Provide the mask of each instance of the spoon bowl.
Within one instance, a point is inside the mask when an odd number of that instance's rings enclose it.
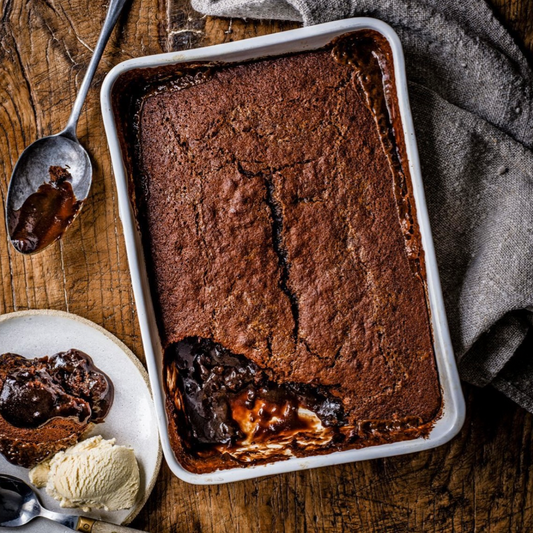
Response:
[[[0,475],[0,527],[15,527],[23,525],[29,522],[35,517],[40,515],[41,507],[34,492],[28,485],[21,480],[12,476],[4,475]]]
[[[7,209],[13,211],[19,210],[28,196],[36,191],[48,179],[50,167],[57,166],[68,169],[71,176],[71,184],[75,195],[78,201],[84,201],[88,195],[92,180],[92,166],[88,154],[81,144],[63,133],[39,139],[25,149],[16,164],[8,190]]]
[[[76,138],[62,132],[59,134],[39,139],[24,150],[15,167],[8,191],[6,206],[6,217],[8,234],[16,250],[27,255],[40,252],[59,239],[76,217],[81,209],[83,202],[88,196],[92,180],[92,167],[90,159],[86,151]],[[68,175],[68,183],[54,183],[54,175],[59,169],[63,174],[63,182]]]

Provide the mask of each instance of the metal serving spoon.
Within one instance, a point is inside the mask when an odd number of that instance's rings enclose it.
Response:
[[[39,139],[25,149],[17,162],[13,171],[8,191],[6,206],[6,221],[10,238],[17,251],[27,254],[39,252],[61,237],[80,210],[82,203],[88,196],[92,179],[92,166],[88,154],[78,141],[76,134],[77,123],[90,85],[108,39],[127,0],[110,0],[106,17],[100,35],[65,129],[57,134]],[[53,180],[52,168],[61,169],[69,173],[68,183],[59,188]],[[50,175],[50,185],[44,185]]]
[[[90,533],[144,533],[137,530],[100,521],[81,516],[67,515],[50,511],[42,507],[32,488],[23,481],[16,477],[0,474],[0,527],[17,527],[26,524],[36,517],[42,517],[59,523],[73,530]]]

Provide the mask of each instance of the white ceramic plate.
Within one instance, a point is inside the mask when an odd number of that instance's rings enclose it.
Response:
[[[105,439],[115,438],[118,444],[132,446],[140,466],[141,486],[135,507],[131,509],[111,512],[99,511],[84,513],[80,510],[62,509],[57,501],[47,495],[44,489],[37,491],[42,504],[51,510],[69,514],[84,515],[118,524],[130,522],[144,505],[154,485],[161,463],[161,452],[155,411],[148,384],[147,373],[133,353],[119,340],[101,327],[83,318],[64,312],[44,310],[31,310],[0,316],[0,353],[12,352],[28,357],[49,355],[72,348],[79,349],[91,356],[96,366],[106,373],[113,382],[115,390],[114,402],[104,423],[96,425],[90,435],[102,435]],[[1,532],[68,533],[70,529],[43,519],[37,519],[25,526],[17,528],[1,528]],[[17,476],[28,482],[28,469],[12,465],[0,454],[0,473]]]

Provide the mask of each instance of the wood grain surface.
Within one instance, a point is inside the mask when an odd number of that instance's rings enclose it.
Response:
[[[462,433],[450,443],[435,450],[419,454],[308,471],[213,487],[197,487],[180,482],[164,464],[156,487],[133,527],[156,533],[200,532],[327,532],[350,531],[377,532],[437,531],[448,532],[533,532],[533,509],[532,416],[494,391],[464,387],[469,411]],[[90,153],[94,166],[93,188],[80,215],[64,239],[46,251],[30,258],[16,254],[9,244],[3,222],[0,226],[0,313],[31,308],[50,308],[73,312],[98,323],[116,335],[144,361],[109,158],[99,106],[99,89],[105,73],[121,60],[142,55],[219,43],[289,29],[298,24],[206,18],[192,11],[185,0],[134,0],[111,39],[83,111],[78,130],[79,137]],[[11,170],[23,148],[38,137],[59,131],[64,126],[107,9],[103,1],[79,0],[0,0],[0,194],[3,209]],[[495,11],[533,61],[533,0],[492,0]]]

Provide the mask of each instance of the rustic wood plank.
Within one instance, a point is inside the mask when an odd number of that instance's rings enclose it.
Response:
[[[192,9],[189,2],[183,2],[169,1],[167,7],[167,22],[168,26],[167,35],[167,43],[168,51],[176,51],[194,48],[204,45],[206,33],[205,26],[206,17],[201,15]]]
[[[462,433],[451,443],[430,452],[272,477],[215,487],[196,487],[177,480],[164,464],[153,494],[133,526],[153,532],[325,532],[356,531],[372,532],[451,531],[533,531],[532,417],[496,392],[467,387],[468,418]],[[186,0],[159,0],[150,3],[133,0],[108,46],[80,122],[78,134],[92,156],[95,170],[92,191],[82,212],[62,242],[34,257],[21,257],[8,244],[5,226],[0,223],[0,313],[29,308],[66,309],[99,323],[117,335],[143,359],[110,162],[100,114],[98,92],[105,72],[121,60],[142,55],[219,43],[295,28],[295,23],[245,21],[204,17],[192,11]],[[0,196],[3,208],[11,170],[22,149],[37,137],[59,131],[64,125],[105,14],[105,4],[81,0],[0,0],[0,155]],[[497,15],[508,24],[524,48],[533,56],[533,0],[492,0]]]
[[[530,64],[533,64],[533,3],[529,0],[489,0],[489,4],[491,4],[496,15],[509,30],[529,58]]]

